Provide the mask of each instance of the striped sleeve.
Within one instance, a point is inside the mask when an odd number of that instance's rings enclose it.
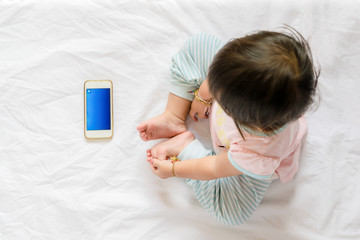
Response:
[[[170,68],[172,77],[171,82],[171,87],[170,92],[176,95],[191,101],[193,100],[193,95],[187,92],[200,87],[202,81],[206,79],[208,68],[215,54],[224,44],[221,40],[210,34],[205,33],[201,33],[191,37],[177,53],[172,57],[172,63]]]

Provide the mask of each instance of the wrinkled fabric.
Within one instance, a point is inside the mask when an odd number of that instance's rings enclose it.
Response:
[[[219,1],[142,1],[134,0],[108,1],[92,0],[88,1],[2,0],[0,4],[0,225],[0,240],[12,240],[45,239],[50,240],[175,239],[360,239],[360,168],[359,164],[360,152],[360,80],[360,24],[359,19],[360,5],[359,1],[294,1],[266,0],[250,1],[241,0]],[[321,76],[318,83],[320,97],[319,104],[306,114],[309,130],[300,159],[299,171],[291,182],[284,184],[274,181],[269,188],[260,206],[248,222],[242,226],[228,227],[211,218],[196,200],[191,188],[181,179],[161,180],[153,174],[146,160],[146,150],[162,140],[142,142],[135,128],[142,121],[162,113],[168,96],[171,58],[188,38],[199,32],[208,32],[226,40],[252,33],[256,30],[279,30],[284,23],[293,26],[309,40],[315,60],[321,67]],[[114,85],[114,137],[107,141],[86,141],[84,137],[83,85],[85,80],[111,79]],[[209,143],[208,120],[195,123],[189,120],[189,127],[205,145]]]

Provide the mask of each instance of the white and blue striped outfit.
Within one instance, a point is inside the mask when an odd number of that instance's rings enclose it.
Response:
[[[206,181],[187,179],[187,183],[192,187],[199,202],[206,209],[219,221],[225,224],[234,225],[242,224],[248,220],[259,205],[272,180],[263,180],[244,174],[243,175],[222,178]],[[206,79],[208,68],[214,56],[217,52],[225,43],[210,34],[201,33],[194,36],[188,40],[177,54],[173,57],[171,66],[172,80],[171,79],[172,87],[170,92],[181,97],[192,101],[194,96],[188,92],[194,89],[199,88],[202,82]],[[200,158],[215,154],[212,150],[205,149],[203,145],[197,140],[193,140],[181,153],[178,157],[182,160],[196,158]]]

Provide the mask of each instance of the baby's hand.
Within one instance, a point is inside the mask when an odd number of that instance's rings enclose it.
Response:
[[[194,99],[191,105],[190,115],[191,117],[194,121],[198,121],[198,117],[199,118],[203,119],[208,118],[207,112],[208,112],[209,107],[195,99]]]
[[[151,163],[151,168],[154,174],[163,179],[168,179],[166,178],[172,177],[172,165],[171,161],[167,160],[161,160],[154,158],[152,158]]]

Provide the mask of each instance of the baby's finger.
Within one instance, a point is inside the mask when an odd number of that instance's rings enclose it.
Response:
[[[202,119],[206,118],[205,114],[201,112],[199,114],[198,112],[198,117]]]
[[[210,110],[210,106],[207,106],[204,110],[204,114],[206,117],[207,119],[209,116]]]
[[[146,152],[147,157],[151,157],[152,156],[151,151],[151,149],[148,149]]]
[[[156,172],[157,168],[156,168],[152,165],[150,165],[151,169],[154,174],[156,174]]]
[[[196,122],[198,121],[197,116],[197,112],[193,111],[190,111],[190,115],[192,119]]]
[[[152,165],[157,168],[159,165],[159,160],[158,159],[154,159],[153,157],[152,161]]]

